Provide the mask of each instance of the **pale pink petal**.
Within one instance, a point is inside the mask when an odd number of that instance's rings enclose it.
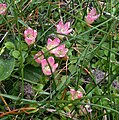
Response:
[[[34,39],[29,38],[25,38],[26,43],[29,45],[33,44],[35,41]]]
[[[24,33],[25,40],[28,45],[30,45],[34,43],[37,35],[37,31],[30,28],[29,28],[25,30]]]
[[[46,59],[43,59],[41,62],[42,68],[42,72],[46,75],[51,75],[51,71]]]
[[[2,4],[1,2],[0,7],[0,14],[1,14],[5,15],[7,7],[7,5],[6,4]]]
[[[41,62],[43,68],[45,65],[48,65],[47,61],[45,60],[47,59],[43,59]]]
[[[54,53],[56,49],[55,47],[59,45],[60,41],[60,39],[58,38],[53,39],[55,40],[51,40],[49,37],[48,39],[47,46],[46,46],[50,53]]]
[[[65,48],[65,44],[58,46],[55,51],[54,53],[56,57],[65,57],[65,56],[68,51],[68,50],[69,49]]]
[[[74,29],[69,29],[67,32],[67,34],[71,33],[73,30]]]
[[[52,39],[48,38],[47,45],[52,44]]]
[[[96,14],[93,18],[95,21],[100,15],[99,13],[97,16]]]
[[[94,20],[91,16],[87,16],[86,18],[86,22],[89,24],[91,24],[95,21]]]
[[[89,14],[93,16],[97,15],[96,14],[96,9],[94,8],[93,7]]]
[[[41,61],[42,69],[43,73],[46,75],[51,75],[53,71],[54,73],[55,71],[58,66],[58,63],[54,64],[55,62],[54,58],[53,57],[49,57],[47,62],[47,60],[45,59]],[[49,62],[49,65],[48,63],[48,62]]]
[[[52,67],[54,65],[55,61],[53,57],[49,57],[48,60],[49,63]]]
[[[55,65],[54,63],[53,70],[54,72],[58,66],[58,63],[56,63]]]
[[[59,51],[60,49],[64,49],[65,48],[65,44],[61,44],[63,45],[58,46]]]
[[[54,40],[54,44],[57,45],[59,45],[60,41],[60,39],[59,38],[55,38]]]
[[[83,96],[82,92],[78,91],[77,90],[78,97],[77,95],[78,99],[79,99],[83,97]]]
[[[42,70],[45,75],[51,75],[52,74],[50,70],[51,69],[45,70],[46,69],[42,67]]]
[[[79,99],[83,97],[83,96],[82,92],[74,90],[75,89],[70,89],[71,97],[72,100]]]
[[[58,23],[59,24],[55,26],[60,29],[63,27],[64,27],[63,21],[61,21]]]
[[[65,26],[64,24],[64,29],[67,30],[70,28],[70,22],[66,22]]]
[[[51,75],[51,73],[48,69],[47,71],[43,69],[45,68],[42,68],[42,72],[46,75]]]
[[[35,29],[34,31],[34,37],[38,36],[37,35],[37,31]]]
[[[100,14],[96,15],[96,10],[97,9],[93,8],[92,9],[87,15],[85,18],[85,19],[88,24],[92,24],[96,19],[99,19],[97,18],[101,15]]]
[[[43,52],[40,51],[36,54],[35,54],[34,58],[36,62],[40,64],[41,62],[44,58]]]
[[[63,21],[61,21],[57,24],[59,25],[56,25],[57,31],[57,33],[64,34],[66,35],[70,33],[71,31],[72,33],[72,29],[70,29],[70,22],[65,22],[67,23],[63,24]],[[63,35],[59,35],[60,38],[63,38],[65,36]]]
[[[76,92],[74,89],[70,89],[70,92],[73,96]]]

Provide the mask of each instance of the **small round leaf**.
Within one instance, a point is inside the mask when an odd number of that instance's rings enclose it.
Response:
[[[14,58],[18,58],[20,56],[20,52],[18,50],[14,50],[12,53],[12,55]]]
[[[15,48],[14,44],[11,42],[6,42],[5,45],[6,48],[10,50]]]
[[[11,57],[7,59],[8,58],[2,58],[4,57],[0,56],[0,81],[4,80],[9,77],[14,69],[15,63],[15,59]]]

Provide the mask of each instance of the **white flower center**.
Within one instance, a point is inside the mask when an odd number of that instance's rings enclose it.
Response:
[[[28,39],[29,38],[30,38],[34,37],[30,34],[27,34]]]
[[[1,7],[0,10],[1,11],[3,12],[7,9],[5,7]]]
[[[65,33],[65,29],[61,29],[62,34],[64,31]]]
[[[49,70],[50,70],[50,68],[47,64],[44,68],[46,71]]]

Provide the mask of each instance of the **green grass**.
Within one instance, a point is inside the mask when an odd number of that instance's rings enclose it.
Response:
[[[99,0],[92,1],[90,0],[70,0],[69,2],[63,1],[59,8],[59,0],[31,0],[33,1],[25,0],[7,0],[3,1],[1,0],[0,3],[7,3],[7,11],[5,15],[0,15],[0,77],[0,98],[0,119],[3,120],[42,120],[90,120],[118,120],[119,112],[119,57],[119,27],[119,4],[118,0],[105,1],[99,4]],[[64,60],[56,57],[46,49],[47,41],[48,38],[53,38],[58,35],[56,30],[56,26],[61,19],[65,22],[70,22],[73,30],[70,34],[65,36],[61,43],[66,45],[69,50],[67,54],[68,58]],[[45,57],[54,56],[55,60],[59,66],[53,74],[49,76],[44,75],[42,71],[41,65],[37,64],[34,59],[34,55],[43,49]],[[30,27],[38,32],[35,44],[28,46],[25,41],[23,36],[24,32],[28,27]],[[85,22],[85,16],[87,15],[89,8],[89,4],[95,7],[100,16],[93,24],[89,25]],[[83,93],[83,97],[75,100],[71,100],[70,87],[80,91]],[[85,105],[89,105],[92,112],[88,112],[84,113]],[[99,75],[99,79],[103,73],[104,75],[98,83],[96,76]],[[116,79],[117,81],[116,85],[113,84]],[[10,65],[6,65],[6,63],[11,63]],[[98,69],[101,72],[97,74]],[[10,70],[9,74],[5,73]],[[92,73],[94,69],[96,73]],[[82,105],[84,109],[80,109]],[[10,112],[8,112],[8,108],[10,108]],[[15,62],[12,61],[13,58]]]

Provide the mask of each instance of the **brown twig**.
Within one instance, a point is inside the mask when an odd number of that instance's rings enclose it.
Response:
[[[29,114],[27,111],[28,110],[36,110],[36,108],[28,108],[30,107],[26,108],[27,107],[24,108],[16,109],[8,112],[2,113],[1,112],[0,117],[2,117],[6,115],[14,114],[18,114],[26,112],[24,113]]]
[[[7,103],[3,97],[1,95],[0,97],[9,111],[11,111]]]
[[[0,29],[5,25],[8,23],[9,23],[15,19],[13,18],[9,20],[8,19],[7,23],[2,24],[1,26],[0,24]]]

